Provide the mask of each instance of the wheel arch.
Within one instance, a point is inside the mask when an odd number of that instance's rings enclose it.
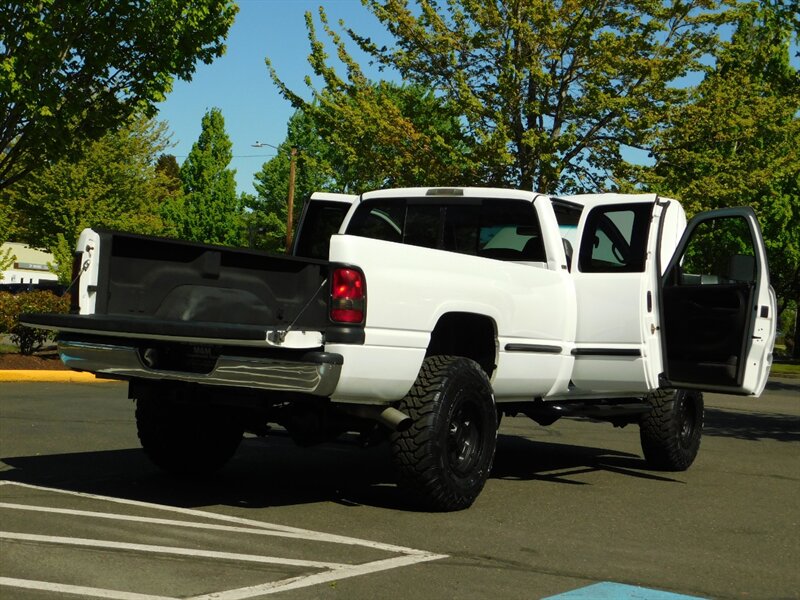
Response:
[[[471,359],[478,363],[490,379],[496,367],[498,351],[496,322],[491,317],[482,314],[466,312],[449,312],[440,316],[431,334],[425,357],[440,355],[460,356]]]

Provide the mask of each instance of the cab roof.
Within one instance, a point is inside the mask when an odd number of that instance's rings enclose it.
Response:
[[[366,192],[361,196],[361,200],[368,200],[384,198],[405,197],[453,198],[457,197],[476,198],[518,199],[532,201],[541,196],[548,196],[537,192],[506,188],[472,187],[411,187],[407,188],[393,188]],[[607,193],[585,194],[551,196],[554,200],[559,199],[589,208],[599,205],[610,205],[643,202],[655,202],[658,197],[655,193],[628,194]],[[659,198],[663,201],[670,199],[664,198]]]

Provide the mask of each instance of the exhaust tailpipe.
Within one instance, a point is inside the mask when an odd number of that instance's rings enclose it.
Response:
[[[392,429],[398,432],[403,432],[410,428],[413,423],[413,421],[410,416],[393,407],[388,407],[379,414],[378,420]]]
[[[379,422],[394,431],[402,432],[408,429],[413,423],[411,417],[399,410],[391,406],[387,407],[363,405],[339,405],[338,408],[344,412],[350,415]]]

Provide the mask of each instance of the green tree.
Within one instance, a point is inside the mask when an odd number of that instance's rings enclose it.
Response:
[[[14,215],[14,208],[10,203],[3,200],[2,193],[0,193],[0,246],[7,241],[15,241],[15,231],[13,215]],[[0,249],[0,272],[9,268],[14,264],[16,257],[9,247],[4,251]]]
[[[184,195],[164,204],[162,213],[166,221],[174,225],[176,235],[182,239],[206,243],[229,245],[242,245],[244,241],[244,210],[241,198],[236,195],[235,171],[228,168],[232,158],[232,144],[226,132],[223,115],[218,108],[213,108],[203,116],[201,133],[180,169],[180,178],[183,184]]]
[[[8,241],[15,241],[15,232],[13,216],[14,209],[10,202],[2,201],[0,204],[0,245]],[[11,252],[10,248],[0,252],[0,272],[10,267],[15,260],[15,256]],[[0,200],[3,200],[1,193]]]
[[[690,214],[700,211],[727,206],[750,205],[756,210],[762,227],[770,264],[771,283],[775,287],[781,312],[791,301],[800,299],[800,117],[800,75],[790,62],[790,47],[793,25],[782,2],[755,2],[740,8],[736,30],[730,42],[720,45],[715,66],[691,93],[689,102],[670,111],[660,139],[653,149],[656,165],[637,174],[656,191],[680,198]]]
[[[167,187],[171,192],[176,193],[182,190],[182,182],[180,178],[180,167],[175,156],[171,154],[161,154],[156,163],[156,171],[163,174],[167,182]]]
[[[13,254],[11,248],[8,248],[4,250],[0,250],[0,271],[4,271],[12,266],[16,260],[16,255]]]
[[[0,179],[0,189],[11,185],[35,169],[74,155],[83,148],[85,141],[99,139],[109,130],[125,125],[134,113],[155,114],[155,104],[169,92],[174,78],[190,80],[198,60],[209,63],[224,52],[223,41],[238,9],[230,0],[42,0],[3,0],[0,4]]]
[[[296,152],[294,222],[298,222],[303,203],[313,191],[337,191],[337,186],[327,156],[331,148],[321,140],[313,119],[298,109],[287,124],[287,139],[276,148],[276,155],[264,164],[255,177],[254,186],[258,194],[247,201],[249,226],[256,247],[282,253],[285,249],[291,153],[293,148]]]
[[[382,81],[358,92],[356,97],[344,97],[336,104],[327,103],[332,95],[323,90],[322,99],[297,110],[289,121],[286,140],[278,147],[276,156],[265,164],[254,180],[258,195],[250,205],[253,225],[261,234],[261,247],[281,251],[284,245],[291,149],[296,148],[295,224],[303,202],[313,191],[356,192],[383,187],[423,185],[433,177],[454,184],[469,182],[471,175],[461,123],[454,113],[430,92],[418,86],[404,86]],[[417,146],[398,143],[395,134],[398,126],[405,127],[418,141]],[[392,111],[382,110],[385,105]]]
[[[310,118],[318,134],[331,149],[331,165],[334,170],[335,188],[340,191],[358,191],[375,187],[421,185],[432,180],[445,181],[452,185],[474,182],[477,168],[466,142],[459,108],[451,101],[420,85],[369,81],[349,56],[341,39],[329,26],[324,10],[319,11],[325,30],[337,46],[338,55],[347,63],[348,79],[343,81],[325,61],[327,57],[321,44],[317,39],[313,20],[308,13],[306,19],[312,46],[310,62],[316,73],[322,76],[325,85],[322,90],[314,90],[311,101],[307,102],[284,85],[268,58],[267,64],[274,81],[283,95]]]
[[[16,239],[36,247],[45,248],[55,254],[62,280],[68,278],[71,265],[71,255],[79,233],[85,227],[101,226],[146,234],[160,234],[168,231],[159,215],[159,203],[176,193],[169,190],[169,180],[155,169],[156,158],[169,144],[166,126],[144,117],[138,117],[124,127],[84,146],[79,160],[65,158],[0,192],[0,204],[14,208]]]
[[[452,185],[463,185],[475,180],[478,174],[478,167],[471,159],[463,128],[454,103],[438,97],[425,87],[416,84],[400,85],[383,81],[356,87],[353,94],[342,95],[331,89],[324,89],[320,95],[321,101],[310,109],[320,136],[328,143],[327,159],[332,168],[336,188],[340,190],[359,191],[384,187],[414,186],[423,185],[431,181],[445,181]]]
[[[348,28],[347,35],[381,67],[398,72],[404,82],[429,90],[447,111],[458,106],[466,131],[467,147],[423,135],[400,116],[399,104],[386,97],[370,100],[372,86],[320,8],[321,23],[347,73],[343,79],[329,63],[323,42],[318,38],[311,15],[307,15],[312,70],[325,84],[321,92],[306,80],[320,106],[341,118],[335,143],[358,148],[365,134],[382,141],[375,146],[398,148],[416,157],[419,173],[428,183],[445,182],[448,171],[431,167],[457,163],[461,174],[453,179],[459,183],[507,185],[550,192],[607,188],[612,177],[625,166],[620,147],[644,147],[669,106],[683,99],[686,92],[673,83],[696,68],[718,40],[714,29],[729,17],[714,0],[667,1],[637,0],[628,3],[542,0],[451,0],[444,4],[431,0],[417,0],[412,8],[406,0],[361,0],[393,37],[393,47],[382,46]],[[286,98],[307,111],[310,104],[282,83],[273,69],[273,78]],[[367,118],[382,124],[383,130],[361,124]],[[369,156],[380,165],[380,154]]]

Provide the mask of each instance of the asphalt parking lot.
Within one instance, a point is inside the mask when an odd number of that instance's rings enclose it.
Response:
[[[172,480],[151,466],[138,447],[131,403],[122,383],[1,383],[0,394],[0,597],[18,599],[94,597],[131,599],[184,598],[229,600],[274,595],[279,598],[454,598],[673,599],[678,597],[772,599],[800,597],[800,380],[774,380],[759,401],[707,394],[706,430],[698,460],[685,474],[648,471],[641,459],[637,429],[567,419],[545,429],[524,418],[503,419],[493,475],[472,509],[447,515],[415,512],[404,505],[393,484],[386,448],[362,449],[341,444],[299,449],[284,438],[247,439],[227,469],[194,482]]]

